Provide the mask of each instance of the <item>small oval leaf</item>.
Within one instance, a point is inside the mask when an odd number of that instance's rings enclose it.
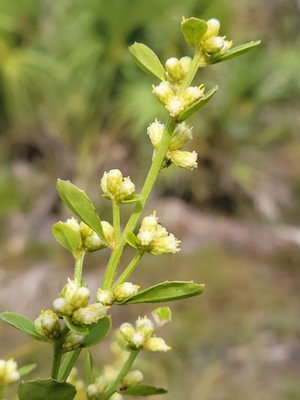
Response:
[[[80,232],[77,232],[68,225],[66,224],[61,221],[56,223],[55,223],[52,228],[52,233],[55,238],[62,246],[66,248],[71,252],[75,259],[76,259],[81,256],[78,254],[78,250],[80,247],[81,243],[81,239]]]
[[[106,316],[98,321],[97,323],[90,326],[88,335],[84,338],[84,342],[83,343],[80,347],[88,347],[93,346],[97,344],[103,340],[107,336],[110,331],[111,327],[111,320],[110,316]]]
[[[34,323],[26,317],[15,313],[9,312],[4,312],[0,314],[0,319],[4,321],[19,330],[25,333],[31,337],[39,341],[49,342],[49,339],[42,337],[36,333],[34,325]]]
[[[165,80],[165,72],[164,68],[156,54],[148,47],[141,43],[135,43],[129,47],[129,50],[134,59],[136,63],[142,70],[148,74],[153,76],[161,80]]]
[[[185,19],[181,24],[181,29],[184,37],[187,43],[194,47],[196,51],[199,49],[202,36],[204,35],[207,29],[207,23],[203,20],[196,18],[188,18],[190,19]]]
[[[125,390],[120,390],[117,392],[123,395],[140,396],[149,396],[153,395],[164,394],[168,391],[162,388],[158,388],[151,385],[143,384],[137,384],[129,387]]]
[[[76,394],[76,390],[74,386],[69,383],[65,382],[60,382],[50,378],[48,379],[39,379],[31,381],[23,382],[19,385],[18,391],[19,399],[22,400],[73,400]]]
[[[115,302],[115,304],[125,304],[148,303],[153,303],[171,301],[178,300],[199,295],[204,291],[205,284],[196,284],[192,281],[188,282],[182,281],[166,281],[153,286],[139,292],[132,296],[124,302]]]
[[[212,64],[228,60],[232,58],[234,58],[243,54],[258,46],[261,42],[260,40],[256,41],[252,41],[248,43],[237,46],[231,49],[227,52],[214,61],[211,62],[211,65]]]
[[[216,92],[218,90],[218,86],[216,86],[211,89],[201,98],[196,102],[191,105],[187,108],[186,108],[184,112],[179,115],[178,120],[180,122],[185,120],[201,108],[209,101]]]
[[[142,200],[143,198],[143,196],[139,194],[134,194],[136,195],[133,195],[127,198],[120,203],[125,204],[129,204],[137,202]]]
[[[93,204],[84,191],[78,188],[69,181],[65,181],[58,179],[56,187],[59,195],[62,200],[73,213],[82,221],[95,231],[98,236],[107,244],[104,235],[100,219],[97,213]]]
[[[36,368],[37,364],[30,364],[26,365],[18,369],[18,373],[20,374],[20,377],[26,376],[27,375]]]

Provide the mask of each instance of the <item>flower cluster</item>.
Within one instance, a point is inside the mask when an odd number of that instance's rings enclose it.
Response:
[[[176,88],[181,84],[189,69],[192,60],[190,57],[186,56],[179,59],[175,57],[170,58],[166,61],[165,66],[166,76],[168,81]]]
[[[101,188],[103,192],[103,196],[119,203],[126,202],[131,199],[135,192],[135,184],[131,181],[130,177],[124,177],[121,171],[117,169],[113,169],[108,172],[109,173],[105,172],[101,180]]]
[[[204,88],[203,84],[198,87],[189,87],[181,94],[177,94],[172,87],[171,83],[167,81],[162,81],[159,85],[155,86],[153,84],[153,92],[161,103],[164,105],[168,112],[170,117],[176,119],[190,106],[196,102],[201,99],[204,93]]]
[[[181,240],[176,239],[172,233],[168,233],[166,229],[160,224],[158,222],[155,211],[152,215],[148,216],[143,219],[138,233],[135,237],[135,243],[136,247],[142,250],[150,253],[154,255],[176,253],[180,251],[179,245]]]
[[[135,328],[129,323],[123,323],[120,327],[120,332],[124,339],[128,342],[129,346],[135,349],[142,349],[147,350],[153,352],[165,352],[171,349],[171,347],[167,345],[163,339],[155,336],[154,334],[155,332],[153,324],[146,316],[143,318],[139,318],[136,322]]]
[[[182,147],[188,140],[193,138],[192,132],[192,128],[191,128],[183,122],[177,125],[172,137],[168,150],[166,154],[164,162],[163,167],[165,167],[172,163],[182,168],[188,169],[192,169],[198,167],[197,160],[198,154],[194,151],[192,152],[180,150]],[[155,157],[156,150],[161,142],[165,129],[165,125],[156,120],[147,127],[147,133],[149,137],[154,148],[154,152],[153,157]]]
[[[214,61],[229,50],[232,47],[233,43],[232,41],[228,41],[224,35],[224,37],[218,36],[220,28],[220,22],[214,18],[207,21],[207,29],[201,40],[201,48],[204,55],[201,61],[200,66],[201,67],[208,65],[212,61]]]
[[[60,297],[53,301],[53,308],[58,317],[61,318],[65,316],[69,317],[74,324],[81,326],[90,325],[96,323],[100,319],[104,317],[106,313],[106,308],[103,304],[99,303],[88,304],[90,297],[90,292],[88,288],[83,286],[80,286],[76,279],[72,280],[69,279],[67,284],[64,287]]]
[[[12,359],[10,359],[6,361],[2,359],[0,361],[0,389],[5,386],[7,386],[15,382],[19,379],[20,379],[20,375],[17,369],[17,362],[16,362]]]
[[[137,292],[140,287],[139,285],[134,284],[130,282],[123,282],[123,283],[117,286],[116,289],[112,290],[107,290],[99,288],[97,291],[96,297],[98,302],[107,306],[113,304],[114,301],[121,302],[125,301],[126,300],[130,297]]]
[[[79,241],[78,249],[82,248],[85,252],[91,252],[99,250],[107,247],[101,238],[89,227],[82,221],[80,223],[73,217],[69,218],[65,224],[73,229],[78,235],[78,243]],[[110,247],[110,248],[114,248],[115,242],[114,230],[111,224],[106,221],[101,221],[103,232],[106,240]]]

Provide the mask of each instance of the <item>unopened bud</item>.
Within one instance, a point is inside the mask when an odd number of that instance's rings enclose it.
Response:
[[[111,195],[115,196],[116,191],[118,190],[119,186],[122,182],[123,178],[123,176],[120,170],[116,169],[112,169],[114,170],[110,170],[107,176],[107,186],[108,190],[111,194]]]
[[[165,125],[155,120],[156,121],[152,123],[148,126],[147,130],[147,134],[148,134],[152,144],[155,149],[157,149],[160,143],[164,133],[165,129]]]
[[[71,304],[65,299],[61,297],[58,298],[53,301],[53,309],[59,318],[63,318],[61,317],[66,316],[70,317],[71,316],[73,312],[73,308]]]
[[[105,375],[101,375],[96,379],[95,383],[88,385],[86,393],[87,395],[88,400],[98,400],[101,395],[103,394],[106,389],[108,385],[108,383],[107,379]]]
[[[207,29],[205,33],[202,38],[202,41],[206,41],[208,38],[219,35],[218,34],[220,29],[220,22],[216,19],[214,18],[207,21],[206,20],[207,25]]]
[[[192,132],[192,128],[191,128],[183,122],[183,123],[178,124],[175,130],[170,143],[169,150],[170,151],[177,150],[181,148],[188,140],[193,138]]]
[[[144,338],[147,339],[151,337],[154,332],[154,327],[152,321],[146,317],[142,318],[139,317],[137,321],[136,322],[136,331],[137,331],[143,334]]]
[[[174,57],[171,57],[173,58],[168,59],[165,64],[165,68],[169,77],[174,81],[177,82],[181,81],[184,78],[185,74],[182,65],[178,59]]]
[[[135,184],[131,181],[130,177],[125,177],[121,183],[116,191],[116,200],[119,202],[121,202],[127,198],[133,195],[135,191]]]
[[[169,99],[173,97],[174,97],[174,92],[171,87],[170,88],[169,82],[162,82],[157,86],[153,86],[153,92],[159,100],[159,101],[165,105],[166,105]]]
[[[108,290],[104,290],[100,288],[97,291],[96,298],[98,302],[103,304],[106,305],[110,305],[113,303],[114,299],[114,295],[112,291]]]
[[[76,349],[79,348],[84,341],[84,336],[82,335],[78,335],[71,331],[70,331],[67,336],[64,343],[63,342],[62,348],[64,352],[68,352]]]
[[[187,73],[190,67],[192,60],[190,57],[186,56],[180,59],[180,62],[182,66],[183,70],[185,74]]]
[[[165,352],[172,349],[171,348],[171,347],[167,345],[163,339],[162,338],[154,337],[150,337],[145,343],[143,347],[146,350],[153,352]]]
[[[135,332],[135,330],[133,326],[129,323],[125,322],[126,323],[121,324],[120,328],[120,332],[123,337],[126,341],[130,342],[132,337]]]
[[[200,99],[203,95],[203,88],[197,87],[189,87],[184,91],[183,95],[184,103],[186,107],[192,104]]]
[[[180,251],[179,244],[180,244],[180,240],[176,239],[176,237],[171,233],[167,235],[167,236],[155,239],[152,243],[151,246],[151,254],[156,255],[173,253],[174,254]]]
[[[115,237],[114,229],[112,225],[109,222],[105,221],[101,221],[101,223],[104,235],[106,240],[108,244],[111,249],[114,249],[116,244]]]
[[[20,379],[20,375],[18,371],[17,370],[17,362],[15,362],[12,358],[6,361],[2,359],[0,361],[0,388],[6,386],[7,386],[15,382],[19,379]]]
[[[204,42],[202,47],[205,52],[211,54],[213,54],[218,52],[222,49],[224,45],[224,41],[222,37],[220,36],[215,36],[210,38],[209,38]]]
[[[58,319],[57,314],[50,310],[45,310],[47,311],[42,310],[40,315],[34,322],[35,329],[36,331],[40,336],[48,338],[54,340],[58,338],[60,334],[61,330],[61,328]]]
[[[91,296],[90,291],[87,287],[83,287],[83,286],[77,289],[77,290],[72,297],[70,302],[73,308],[73,310],[77,310],[80,308],[85,307],[87,306]]]
[[[68,283],[65,285],[61,294],[62,297],[66,299],[70,304],[72,299],[72,298],[75,293],[79,288],[80,286],[77,280],[76,279],[72,280],[69,277],[68,279]]]
[[[127,299],[138,291],[139,287],[138,285],[133,284],[130,282],[124,282],[118,286],[114,291],[113,293],[116,301],[123,301]]]
[[[198,165],[197,160],[198,156],[196,152],[195,151],[191,152],[187,151],[175,150],[177,151],[172,152],[170,157],[172,162],[173,163],[179,167],[187,169],[191,169],[197,168]]]
[[[93,324],[97,322],[106,315],[106,308],[103,304],[99,303],[93,303],[86,307],[81,308],[77,310],[73,313],[71,318],[74,323],[75,324],[84,326]]]
[[[143,375],[141,371],[137,370],[132,370],[134,371],[130,371],[121,381],[119,386],[121,390],[124,390],[131,386],[142,382],[143,380]]]

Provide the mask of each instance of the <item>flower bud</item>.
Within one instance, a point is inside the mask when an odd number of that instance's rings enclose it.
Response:
[[[72,298],[75,293],[79,288],[80,286],[76,279],[72,280],[69,278],[68,277],[68,282],[64,287],[62,291],[61,296],[67,300],[67,302],[71,303]]]
[[[112,169],[114,170],[110,170],[107,176],[107,187],[112,196],[115,197],[115,194],[118,189],[118,188],[122,182],[123,178],[123,176],[120,170],[116,169]]]
[[[184,91],[183,96],[185,107],[187,107],[200,99],[203,95],[203,88],[197,87],[189,87]]]
[[[171,151],[180,149],[188,140],[193,138],[192,132],[192,128],[188,128],[190,127],[185,124],[185,122],[181,122],[183,123],[178,124],[175,130],[171,140],[170,145],[168,150]]]
[[[156,96],[159,100],[159,101],[165,105],[166,105],[169,99],[174,97],[174,92],[170,86],[169,82],[162,82],[157,86],[153,86],[153,90],[152,91]]]
[[[171,348],[171,347],[167,345],[163,339],[162,338],[154,337],[150,337],[145,343],[143,347],[146,350],[153,352],[165,352],[172,349]]]
[[[133,284],[130,282],[124,282],[118,286],[114,291],[113,293],[116,301],[123,301],[127,299],[138,291],[139,287],[138,285]]]
[[[106,305],[110,305],[113,303],[114,299],[114,295],[112,291],[108,290],[104,290],[100,288],[97,291],[96,298],[99,303]]]
[[[178,59],[174,57],[173,57],[169,59],[168,59],[165,64],[165,68],[168,75],[173,81],[177,82],[181,81],[184,78],[185,74],[182,65]]]
[[[73,217],[69,218],[71,219],[67,219],[66,224],[67,225],[73,229],[74,231],[79,232],[80,230],[80,226],[77,220]]]
[[[142,221],[137,237],[138,240],[142,246],[148,246],[154,239],[156,235],[157,225],[158,227],[158,220],[154,213],[152,215],[145,217]]]
[[[146,317],[142,318],[139,317],[137,321],[136,322],[136,331],[142,333],[143,337],[146,339],[150,338],[154,331],[153,322],[152,324],[151,320]]]
[[[222,37],[220,36],[215,36],[208,39],[204,42],[202,46],[203,50],[207,53],[212,54],[219,52],[223,47],[224,45],[224,41]]]
[[[35,329],[36,331],[40,336],[48,338],[54,340],[58,338],[60,334],[61,330],[57,315],[52,311],[50,310],[45,310],[47,311],[42,310],[40,315],[34,322]]]
[[[107,379],[105,375],[101,375],[96,379],[95,383],[88,385],[86,393],[87,395],[88,400],[98,400],[101,395],[103,394],[106,389],[108,385],[108,383]]]
[[[94,231],[87,225],[82,221],[81,221],[79,226],[80,228],[80,232],[82,240],[86,239],[88,236],[92,235]]]
[[[202,41],[206,41],[207,39],[218,35],[220,28],[220,22],[216,19],[214,18],[207,21],[206,20],[207,25],[207,29],[205,33],[202,38]]]
[[[119,202],[121,202],[127,198],[133,195],[135,191],[135,184],[131,181],[130,177],[125,177],[119,186],[116,192],[116,200]]]
[[[186,56],[180,59],[180,62],[182,66],[183,70],[185,74],[187,73],[190,67],[192,60],[190,57]]]
[[[187,169],[191,169],[197,168],[198,164],[197,161],[198,155],[195,151],[191,152],[187,151],[176,150],[171,153],[170,158],[172,162],[173,163],[179,167]]]
[[[145,337],[143,333],[144,332],[135,332],[132,336],[130,342],[130,344],[137,348],[138,348],[144,345],[145,341]]]
[[[157,149],[160,143],[164,133],[165,127],[165,125],[155,120],[156,121],[152,123],[148,126],[147,131],[147,133],[149,137],[154,148]]]
[[[108,222],[106,221],[101,221],[101,223],[104,235],[107,242],[111,249],[114,249],[116,244],[114,230],[113,226]]]
[[[125,322],[126,323],[121,324],[120,328],[120,332],[124,339],[129,342],[131,341],[131,338],[135,332],[135,330],[133,326],[129,323]]]
[[[63,318],[61,317],[66,316],[70,317],[71,316],[73,312],[73,308],[71,304],[65,299],[61,297],[58,298],[53,301],[53,309],[59,318]]]
[[[73,310],[77,310],[80,308],[85,307],[87,306],[91,296],[90,291],[87,287],[83,287],[83,286],[77,289],[77,290],[72,297],[71,300],[70,304],[72,305],[73,309]]]
[[[162,237],[154,240],[151,245],[151,254],[156,255],[173,253],[174,254],[180,251],[179,244],[180,244],[180,240],[176,239],[174,235],[171,233],[167,235],[169,236]]]
[[[92,252],[103,249],[103,248],[107,247],[106,245],[98,235],[93,231],[92,234],[85,239],[83,241],[83,245],[84,249],[88,252]]]
[[[106,308],[103,304],[99,303],[93,303],[86,307],[79,308],[78,310],[74,311],[71,318],[75,325],[82,325],[84,326],[93,324],[97,322],[106,315]]]
[[[76,349],[79,348],[84,341],[84,336],[82,335],[78,335],[71,331],[70,331],[67,336],[62,346],[62,350],[65,352],[68,352]]]
[[[125,376],[120,383],[119,388],[120,386],[120,390],[125,390],[129,387],[136,384],[141,383],[143,380],[143,375],[141,371],[137,370],[132,370],[134,371],[131,371],[126,375]]]
[[[13,361],[12,357],[11,359],[10,359],[6,361],[2,359],[0,361],[0,388],[6,386],[7,386],[15,382],[19,379],[20,379],[20,375],[18,371],[17,370],[17,362]]]

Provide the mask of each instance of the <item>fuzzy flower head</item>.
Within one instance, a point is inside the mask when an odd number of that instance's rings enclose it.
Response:
[[[158,223],[158,219],[155,212],[153,214],[143,219],[141,226],[138,233],[136,237],[137,246],[142,250],[146,251],[154,255],[176,253],[181,250],[178,248],[180,242],[173,234],[169,234],[165,228]]]
[[[168,156],[172,163],[181,168],[194,170],[192,169],[197,168],[198,164],[197,161],[198,155],[195,151],[191,152],[187,151],[175,150],[176,151],[168,152],[167,156]]]
[[[41,314],[40,315],[34,322],[35,329],[38,334],[43,337],[53,340],[57,339],[60,335],[61,329],[60,325],[58,321],[58,316],[53,311],[49,310],[43,311],[45,310],[41,310]]]
[[[17,362],[15,362],[12,358],[6,361],[2,359],[0,361],[0,388],[6,386],[7,386],[15,382],[20,379],[20,375],[18,371],[17,370]]]
[[[114,169],[107,172],[109,173],[105,172],[101,180],[100,186],[101,186],[103,192],[103,196],[114,201],[121,203],[131,197],[135,192],[135,184],[131,181],[130,177],[124,177],[120,170]]]
[[[162,139],[164,133],[165,127],[165,125],[157,121],[157,119],[147,127],[147,133],[154,148],[157,149]]]
[[[171,151],[177,150],[181,148],[187,141],[193,139],[192,130],[184,121],[176,126],[176,128],[171,139],[170,145],[168,150]]]

